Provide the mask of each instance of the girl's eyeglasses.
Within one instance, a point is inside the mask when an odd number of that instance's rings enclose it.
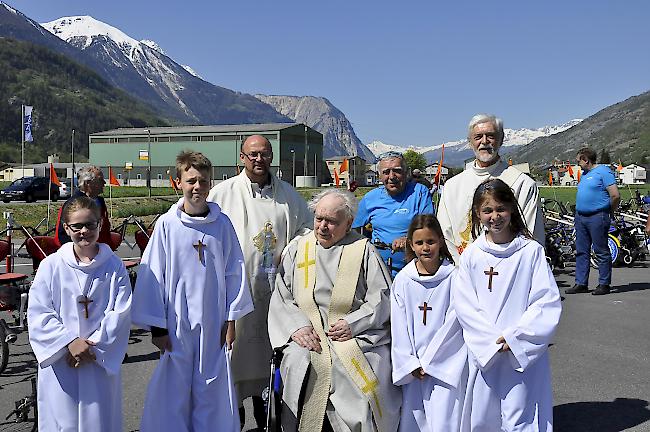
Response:
[[[95,230],[99,226],[99,222],[95,221],[91,222],[81,223],[66,224],[73,232],[77,232],[81,231],[84,227],[88,230],[91,231]]]

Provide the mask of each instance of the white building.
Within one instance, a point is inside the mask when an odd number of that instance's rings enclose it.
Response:
[[[618,172],[618,176],[622,184],[630,185],[637,184],[645,184],[647,179],[646,174],[646,170],[644,167],[634,164],[630,164],[632,165],[624,166],[622,170]]]

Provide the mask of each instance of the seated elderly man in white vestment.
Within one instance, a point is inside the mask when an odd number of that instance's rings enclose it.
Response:
[[[375,248],[364,238],[350,230],[357,204],[353,195],[347,191],[328,189],[317,195],[309,204],[315,212],[314,230],[290,245],[285,252],[270,305],[269,318],[269,334],[273,348],[286,346],[280,368],[283,385],[282,424],[285,431],[313,431],[330,430],[337,432],[360,431],[397,431],[401,399],[400,390],[391,383],[389,300],[390,276]]]

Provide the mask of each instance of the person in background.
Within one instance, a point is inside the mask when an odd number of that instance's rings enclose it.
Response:
[[[592,149],[585,147],[578,151],[576,158],[583,173],[577,187],[576,204],[576,212],[574,220],[576,235],[576,258],[575,285],[571,288],[565,290],[565,294],[588,293],[588,282],[590,267],[590,260],[592,245],[598,261],[599,283],[591,295],[604,295],[610,293],[612,267],[611,254],[608,244],[608,235],[611,222],[611,216],[620,203],[620,194],[616,185],[616,179],[609,166],[596,164],[596,152]]]
[[[413,169],[412,172],[412,181],[419,183],[423,185],[429,189],[430,191],[432,187],[432,183],[423,175],[419,169]]]

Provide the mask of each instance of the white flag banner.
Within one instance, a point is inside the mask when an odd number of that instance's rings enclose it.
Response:
[[[33,106],[24,106],[24,117],[23,121],[24,137],[24,142],[33,142],[32,127],[32,116]]]

